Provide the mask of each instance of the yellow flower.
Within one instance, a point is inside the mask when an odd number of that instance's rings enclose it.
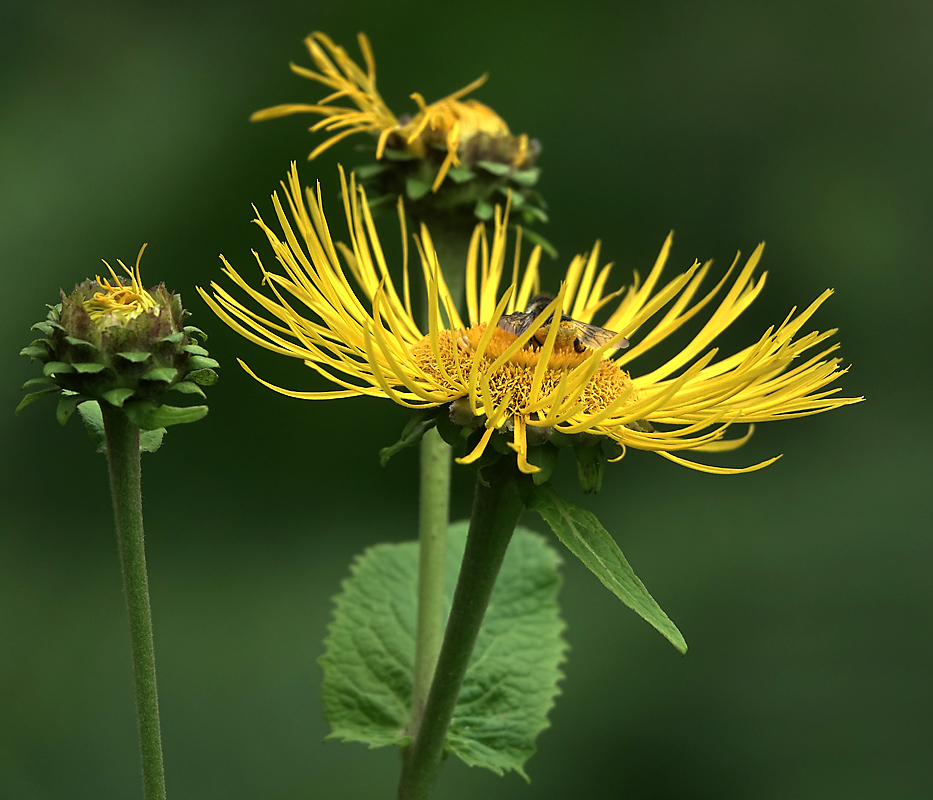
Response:
[[[113,324],[123,324],[158,305],[150,293],[143,287],[139,270],[139,264],[146,245],[140,249],[134,270],[129,269],[121,260],[117,262],[130,278],[129,284],[125,284],[106,261],[103,262],[109,271],[114,283],[95,275],[97,284],[104,290],[95,293],[83,305],[91,320],[96,323],[109,317]]]
[[[334,91],[316,104],[283,104],[256,112],[250,117],[254,122],[297,113],[313,113],[325,117],[310,128],[312,132],[322,130],[336,133],[312,151],[308,159],[313,159],[338,141],[355,133],[368,132],[378,136],[376,158],[382,159],[387,145],[423,160],[433,148],[446,149],[446,155],[434,179],[432,191],[438,190],[451,167],[460,166],[462,156],[471,164],[484,159],[507,163],[514,167],[530,166],[534,156],[530,149],[527,135],[512,136],[506,123],[490,108],[475,100],[461,99],[485,83],[486,74],[459,91],[429,105],[417,91],[411,95],[419,107],[418,113],[404,124],[390,111],[376,88],[375,63],[369,40],[362,32],[357,37],[366,65],[365,71],[323,33],[314,32],[304,41],[320,73],[291,63],[292,71],[317,82]],[[356,107],[331,105],[344,97]]]
[[[724,358],[710,344],[754,301],[764,285],[765,275],[752,277],[763,249],[760,245],[741,268],[737,262],[709,293],[697,294],[711,264],[696,264],[663,285],[660,280],[672,241],[669,236],[645,281],[607,293],[611,265],[599,266],[599,244],[591,254],[573,258],[557,296],[520,336],[498,325],[503,316],[521,310],[539,291],[539,248],[534,249],[522,270],[517,248],[505,291],[499,291],[506,271],[507,212],[497,210],[491,243],[482,224],[474,231],[465,268],[467,319],[462,319],[448,289],[426,226],[415,239],[428,297],[427,332],[414,319],[406,248],[399,292],[389,270],[362,190],[340,172],[351,245],[334,243],[321,207],[321,191],[303,193],[294,163],[282,199],[275,193],[273,201],[282,237],[257,218],[285,274],[268,272],[256,255],[268,292],[257,290],[224,260],[226,275],[264,310],[256,313],[214,282],[212,295],[198,288],[215,313],[244,337],[270,350],[296,358],[342,388],[331,391],[295,391],[270,385],[241,363],[260,382],[288,396],[315,400],[362,395],[385,397],[411,409],[453,404],[451,414],[462,418],[466,405],[474,425],[486,428],[472,452],[459,461],[466,464],[479,458],[496,431],[509,435],[522,472],[538,469],[527,461],[529,433],[600,434],[627,448],[655,451],[669,460],[706,472],[724,474],[760,469],[776,458],[742,469],[706,466],[675,455],[686,451],[719,452],[739,448],[749,437],[724,438],[731,425],[806,416],[858,401],[826,388],[842,372],[838,358],[827,358],[839,345],[825,343],[836,331],[797,334],[832,291],[827,290],[800,314],[793,310],[781,324],[769,328],[756,343]],[[625,369],[709,306],[713,313],[683,349],[650,371],[633,374]],[[614,336],[598,348],[558,345],[561,315],[588,324],[599,313]],[[623,335],[634,344],[610,358]],[[408,239],[399,203],[403,243]]]

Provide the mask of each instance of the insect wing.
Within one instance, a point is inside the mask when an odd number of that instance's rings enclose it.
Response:
[[[575,321],[577,329],[577,337],[580,342],[588,347],[596,349],[608,343],[611,339],[617,335],[615,332],[593,325],[586,323]],[[629,344],[627,339],[623,338],[609,348],[610,351],[627,348]]]
[[[536,315],[526,312],[517,312],[510,314],[501,316],[497,326],[509,333],[519,336],[527,330]]]

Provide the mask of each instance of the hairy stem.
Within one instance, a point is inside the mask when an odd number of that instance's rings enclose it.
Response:
[[[442,641],[444,626],[444,584],[451,469],[450,449],[434,428],[424,435],[421,445],[421,461],[418,608],[417,631],[414,667],[414,677],[409,732],[414,738],[419,729]]]
[[[124,411],[101,402],[107,445],[107,452],[119,555],[125,596],[129,617],[145,800],[165,800],[165,785],[159,717],[150,604],[145,556],[141,493],[139,429],[129,421]]]
[[[424,800],[428,795],[441,765],[446,736],[486,609],[508,545],[524,506],[519,493],[516,468],[505,459],[492,467],[486,468],[478,479],[464,557],[440,654],[419,730],[405,756],[398,794],[399,800]]]
[[[414,738],[419,729],[439,652],[444,628],[444,581],[450,497],[451,450],[435,430],[430,430],[423,437],[421,447],[418,607],[411,714],[408,731]],[[437,225],[433,240],[439,264],[457,308],[461,311],[465,304],[463,295],[465,270],[470,231],[466,228],[449,228]]]

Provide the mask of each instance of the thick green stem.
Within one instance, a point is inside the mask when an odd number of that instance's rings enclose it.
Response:
[[[399,800],[425,800],[441,766],[446,736],[486,609],[508,545],[524,506],[519,492],[517,472],[510,459],[504,459],[496,465],[485,469],[477,482],[469,531],[463,561],[443,642],[420,728],[404,759],[398,795]]]
[[[140,474],[139,429],[131,423],[123,410],[101,402],[107,445],[107,451],[119,554],[121,565],[124,591],[129,617],[145,800],[164,800],[165,792],[151,616],[144,544]]]
[[[434,428],[423,436],[421,447],[420,513],[418,610],[413,689],[409,733],[415,737],[419,728],[442,640],[444,627],[444,584],[447,529],[448,525],[451,463],[450,449]]]

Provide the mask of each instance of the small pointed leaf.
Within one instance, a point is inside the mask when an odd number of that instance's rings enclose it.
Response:
[[[150,357],[150,353],[147,351],[139,351],[137,352],[122,352],[117,354],[120,358],[135,363],[143,363]]]
[[[25,389],[53,387],[57,387],[57,385],[53,379],[44,376],[42,377],[38,377],[32,378],[26,381],[21,388],[25,390]]]
[[[476,177],[476,173],[472,170],[466,167],[461,166],[459,167],[453,167],[448,170],[447,177],[451,178],[454,182],[459,184],[467,182]]]
[[[118,407],[122,407],[127,399],[133,396],[134,390],[130,388],[115,388],[103,394],[104,399],[111,405]]]
[[[73,373],[75,371],[74,367],[70,364],[62,362],[47,362],[43,369],[43,374],[46,376],[51,376],[57,374]]]
[[[610,591],[661,633],[682,653],[686,652],[687,646],[680,632],[658,605],[635,574],[616,543],[594,515],[573,505],[548,486],[535,487],[527,503],[528,507],[538,512],[568,549],[584,563]]]
[[[18,355],[27,356],[31,358],[46,360],[50,357],[48,349],[42,346],[35,345],[31,345],[21,349]]]
[[[143,380],[148,380],[159,381],[169,383],[174,380],[178,373],[178,369],[171,367],[162,367],[151,369],[141,376]]]
[[[386,171],[388,167],[387,165],[379,163],[372,163],[354,167],[353,171],[359,181],[363,181],[367,180]]]
[[[435,426],[436,422],[434,417],[438,410],[432,408],[430,412],[423,412],[412,418],[403,430],[399,440],[394,444],[381,449],[379,453],[380,464],[384,467],[393,455],[403,450],[416,445],[420,442],[426,432]],[[431,413],[429,418],[426,414]]]
[[[204,348],[196,344],[190,344],[181,348],[182,352],[188,353],[192,355],[201,356],[209,356],[209,352]]]
[[[184,331],[190,338],[196,335],[201,337],[202,342],[207,340],[208,336],[200,329],[195,326],[184,326]]]
[[[406,194],[409,199],[414,200],[418,200],[430,192],[431,188],[431,185],[415,178],[408,178],[406,181]]]
[[[414,160],[416,156],[406,151],[402,151],[389,148],[385,148],[383,152],[383,157],[391,161],[405,161]]]
[[[56,413],[56,417],[60,425],[64,426],[73,414],[78,405],[88,401],[89,397],[79,394],[66,394],[60,399]]]
[[[529,169],[516,171],[510,176],[512,180],[524,186],[532,186],[538,181],[540,174],[540,168],[534,167]]]
[[[56,386],[50,388],[30,393],[25,396],[16,407],[15,412],[17,415],[25,408],[40,398],[48,396],[52,394],[56,394],[60,393],[60,389]]]
[[[476,165],[497,176],[504,176],[513,170],[512,165],[485,160],[477,161]]]
[[[219,367],[219,363],[212,358],[194,355],[189,358],[188,365],[192,371],[204,369],[214,369]]]
[[[107,369],[106,365],[95,362],[91,362],[87,363],[77,363],[73,365],[75,370],[79,373],[84,374],[94,374]]]
[[[474,209],[475,216],[481,220],[486,221],[490,220],[492,218],[494,211],[493,205],[486,201],[480,199],[477,203]]]
[[[188,381],[182,381],[171,386],[171,391],[177,391],[184,394],[197,394],[206,399],[206,396],[201,388],[196,383]]]
[[[95,350],[97,349],[92,343],[85,340],[70,336],[66,336],[65,341],[72,346],[86,349]]]
[[[193,422],[202,418],[208,413],[208,407],[204,405],[185,407],[176,407],[156,404],[150,401],[137,401],[126,402],[123,407],[131,421],[143,430],[154,430],[158,428],[166,428],[171,425]]]
[[[202,386],[209,386],[214,384],[217,382],[218,378],[217,374],[211,369],[205,369],[192,370],[186,377],[188,379]]]

